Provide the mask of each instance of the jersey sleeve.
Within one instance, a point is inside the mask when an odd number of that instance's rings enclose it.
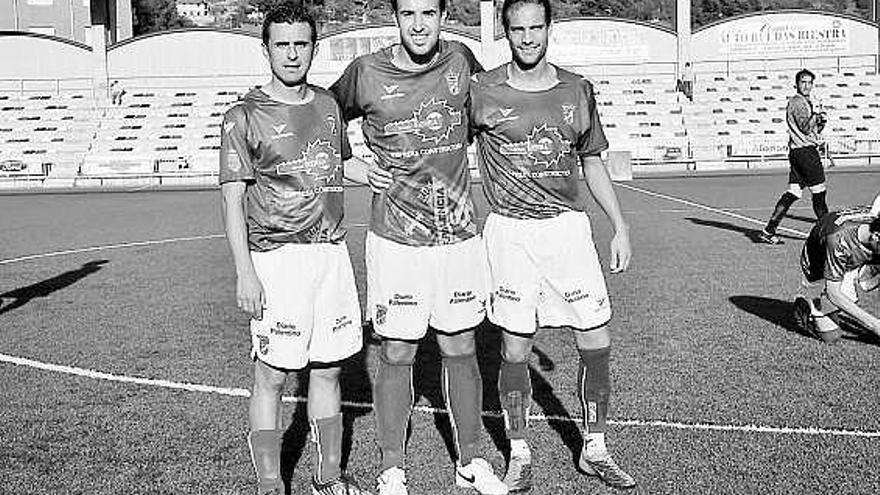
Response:
[[[343,161],[350,159],[353,155],[348,136],[348,123],[343,119],[340,125],[341,139],[340,154]]]
[[[255,178],[251,155],[247,141],[247,121],[243,107],[239,105],[228,110],[224,116],[222,128],[219,162],[219,184],[236,181],[247,181]]]
[[[597,155],[608,148],[609,144],[603,130],[600,120],[592,84],[582,78],[578,83],[578,90],[582,93],[578,99],[580,116],[583,128],[578,138],[577,147],[577,152],[583,156],[593,156]]]
[[[364,114],[359,102],[358,93],[358,80],[361,66],[360,59],[357,59],[348,65],[340,77],[329,89],[335,96],[341,108],[343,119],[349,121],[362,117]]]
[[[827,239],[826,257],[823,276],[826,281],[839,282],[843,280],[846,269],[846,264],[847,254],[839,242],[839,237],[834,236]]]
[[[470,68],[470,73],[471,75],[479,73],[484,71],[484,69],[473,53],[467,45],[462,44],[462,52],[467,61]]]

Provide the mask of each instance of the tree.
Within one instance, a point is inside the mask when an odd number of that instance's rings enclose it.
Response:
[[[133,20],[133,27],[135,36],[153,32],[161,31],[178,28],[191,27],[195,25],[188,19],[179,15],[176,9],[176,5],[174,0],[133,0],[132,4]]]

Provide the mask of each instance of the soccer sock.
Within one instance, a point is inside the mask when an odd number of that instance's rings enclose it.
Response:
[[[380,357],[373,390],[375,414],[378,441],[381,453],[381,471],[397,466],[403,469],[407,428],[414,399],[412,372],[413,363],[392,363],[385,358],[384,352],[380,352]]]
[[[786,191],[780,198],[777,203],[769,221],[765,227],[765,231],[770,234],[775,234],[777,228],[783,218],[793,203],[798,200],[797,196],[788,191]]]
[[[478,448],[481,423],[482,399],[482,382],[475,354],[457,356],[442,356],[442,389],[449,413],[459,457],[458,461],[463,466],[468,465],[475,456]]]
[[[315,443],[316,454],[315,479],[321,484],[341,478],[341,456],[343,429],[342,413],[338,413],[332,416],[324,418],[309,418],[311,429],[311,439]]]
[[[256,430],[249,433],[249,443],[252,461],[258,481],[259,493],[267,492],[281,485],[280,466],[280,457],[282,430]]]
[[[510,440],[524,439],[525,430],[528,426],[529,409],[532,393],[529,373],[528,362],[514,363],[502,360],[499,374],[498,385],[499,396],[504,416],[506,433]]]
[[[828,213],[828,208],[826,202],[826,195],[827,191],[821,191],[823,192],[813,193],[812,196],[812,203],[813,209],[817,219],[821,219],[824,215]]]
[[[587,441],[592,439],[588,436],[595,434],[602,437],[606,430],[607,412],[610,394],[610,377],[609,368],[610,346],[598,349],[580,350],[580,362],[578,378],[578,394],[583,410],[585,428],[588,435]],[[594,436],[593,440],[598,440]]]

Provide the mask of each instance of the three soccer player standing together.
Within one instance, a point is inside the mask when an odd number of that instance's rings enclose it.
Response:
[[[309,367],[308,415],[317,454],[312,484],[313,494],[367,493],[340,469],[342,428],[339,378],[341,362],[362,349],[360,311],[342,226],[342,174],[373,189],[371,220],[366,242],[367,288],[366,311],[381,339],[373,395],[381,468],[377,480],[380,495],[406,495],[405,450],[409,419],[415,399],[412,370],[419,342],[433,327],[441,354],[441,385],[453,430],[455,484],[486,495],[530,490],[532,454],[526,441],[531,393],[528,359],[538,326],[573,330],[580,360],[577,389],[584,416],[585,442],[577,467],[617,488],[631,488],[636,482],[614,462],[604,443],[610,388],[609,368],[611,308],[579,185],[578,172],[582,170],[590,191],[612,223],[611,272],[626,271],[631,254],[627,227],[599,153],[607,147],[589,81],[546,62],[551,14],[549,0],[505,0],[501,16],[514,60],[486,73],[464,44],[439,39],[446,0],[390,0],[402,42],[355,60],[328,92],[305,82],[317,41],[314,20],[299,6],[281,6],[265,16],[262,47],[273,71],[270,83],[251,92],[224,117],[220,164],[226,230],[236,267],[238,305],[250,314],[255,382],[250,404],[250,446],[260,494],[283,493],[280,474],[280,393],[288,372]],[[486,317],[502,328],[502,360],[498,387],[511,449],[510,462],[503,482],[479,454],[483,388],[473,333]],[[481,236],[477,231],[466,149],[475,135],[484,190],[492,210]],[[372,165],[352,156],[345,132],[347,121],[362,117],[362,131],[375,160]]]

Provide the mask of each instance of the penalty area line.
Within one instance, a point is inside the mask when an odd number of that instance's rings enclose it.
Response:
[[[614,185],[627,189],[647,195],[686,205],[718,214],[727,216],[757,225],[764,226],[766,222],[758,219],[743,215],[738,214],[728,210],[717,208],[685,199],[660,193],[634,186],[617,182]],[[809,234],[798,230],[785,227],[778,227],[777,231],[782,231],[799,236],[805,239]]]
[[[250,397],[250,391],[243,388],[233,388],[121,375],[82,368],[42,362],[26,358],[0,353],[0,362],[42,370],[93,379],[193,392],[209,393],[237,397]],[[870,438],[880,438],[880,431],[866,431],[820,428],[805,428],[777,427],[758,425],[731,425],[700,423],[688,423],[660,420],[644,420],[608,419],[608,423],[616,426],[658,428],[685,430],[796,435],[835,436]],[[573,423],[580,423],[582,419],[578,417],[531,414],[530,419],[538,421]],[[412,409],[421,413],[446,415],[448,410],[426,406],[416,406]],[[373,410],[372,403],[343,401],[343,407],[365,410]],[[281,399],[289,403],[307,403],[307,398],[295,396],[286,396]],[[502,414],[496,411],[483,411],[482,417],[501,418]]]

